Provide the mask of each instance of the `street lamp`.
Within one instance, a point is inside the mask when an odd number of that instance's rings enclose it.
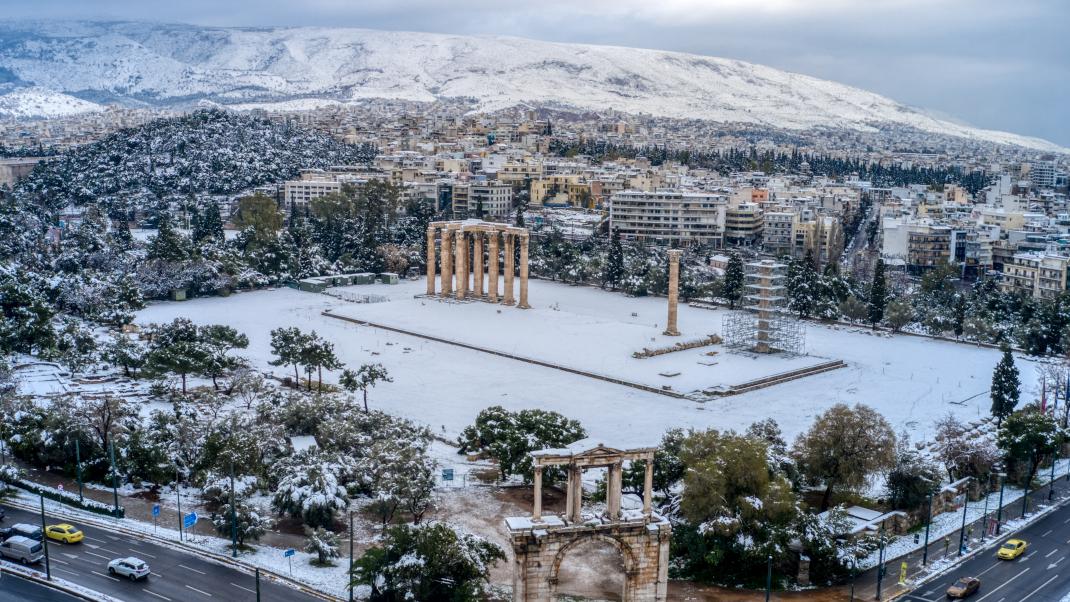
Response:
[[[927,482],[929,486],[927,498],[928,503],[927,508],[927,515],[923,553],[923,567],[927,565],[927,561],[931,522],[932,515],[933,485],[931,480],[924,477],[921,477],[923,481]]]
[[[1000,472],[996,474],[1000,481],[1000,490],[997,514],[996,535],[998,536],[1001,532],[1004,489],[1007,475],[1007,473]]]
[[[967,485],[963,495],[963,508],[962,525],[960,531],[960,542],[958,554],[960,558],[963,555],[965,546],[965,535],[966,521],[968,506],[968,485],[969,481],[973,477],[967,477],[966,485]]]
[[[991,487],[991,473],[988,479],[987,486],[984,491],[984,507],[982,519],[981,543],[984,544],[987,528],[987,517],[988,499]]]

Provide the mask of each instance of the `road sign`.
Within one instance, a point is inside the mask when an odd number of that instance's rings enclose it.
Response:
[[[152,515],[157,518],[160,514],[160,505],[158,504],[154,504],[152,508]]]
[[[442,469],[442,481],[454,481],[454,468]]]
[[[184,516],[183,520],[183,524],[184,528],[188,529],[194,526],[198,519],[196,512],[192,512]]]
[[[295,555],[295,549],[291,548],[289,548],[284,551],[284,557],[291,557]]]

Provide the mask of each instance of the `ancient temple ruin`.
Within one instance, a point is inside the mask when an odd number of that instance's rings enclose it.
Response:
[[[440,286],[437,294],[443,298],[453,297],[458,300],[471,299],[516,306],[522,309],[530,308],[528,301],[528,256],[530,235],[528,229],[478,220],[432,222],[427,229],[427,296],[436,296],[436,268],[439,248],[441,252]],[[504,249],[504,291],[499,295],[499,248]],[[515,248],[519,246],[519,300],[514,296],[516,268]],[[485,254],[487,266],[483,266]]]
[[[514,555],[514,602],[551,602],[556,599],[559,573],[564,562],[583,562],[583,558],[567,557],[570,550],[592,540],[608,541],[621,555],[625,578],[622,599],[626,602],[665,601],[667,593],[669,547],[671,527],[668,521],[653,512],[652,503],[654,448],[615,449],[604,445],[581,441],[567,448],[534,452],[534,503],[531,517],[507,517]],[[565,511],[562,515],[543,514],[542,503],[543,472],[552,467],[563,467],[567,475]],[[645,468],[642,510],[622,510],[622,479],[625,462],[644,462]],[[582,478],[584,469],[607,469],[606,508],[602,513],[584,512]]]
[[[747,264],[747,280],[743,311],[730,314],[724,318],[722,332],[725,346],[731,349],[752,351],[758,353],[777,353],[803,354],[805,347],[805,332],[800,322],[782,308],[785,297],[785,265],[771,260],[763,260]]]

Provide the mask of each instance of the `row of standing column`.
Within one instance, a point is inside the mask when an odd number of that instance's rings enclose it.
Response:
[[[577,466],[569,466],[566,487],[565,520],[572,522],[580,521],[582,509],[582,468]],[[620,462],[608,466],[607,501],[607,517],[611,520],[621,520],[623,466]],[[653,461],[648,459],[645,463],[643,495],[643,515],[649,518],[652,514],[653,474]],[[532,518],[536,522],[542,520],[542,486],[543,466],[535,466],[533,483],[534,487],[534,500]]]
[[[447,297],[451,295],[463,300],[470,292],[481,298],[485,297],[492,302],[498,302],[499,246],[498,233],[502,232],[504,241],[504,293],[502,302],[508,306],[517,302],[514,297],[515,251],[516,238],[520,243],[520,264],[519,268],[520,284],[518,308],[528,309],[528,268],[529,236],[526,231],[512,232],[493,229],[465,230],[458,224],[448,224],[441,228],[441,251],[440,296]],[[435,266],[436,262],[435,233],[439,228],[433,225],[427,229],[427,295],[435,296]],[[484,293],[483,234],[488,234],[488,263],[486,273],[487,289]],[[471,255],[468,240],[472,241]]]

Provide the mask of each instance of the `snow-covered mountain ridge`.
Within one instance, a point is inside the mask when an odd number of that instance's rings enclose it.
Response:
[[[432,102],[445,99],[469,99],[476,110],[491,111],[523,104],[566,109],[606,110],[794,129],[829,127],[869,131],[898,127],[1067,153],[1066,149],[1040,139],[975,128],[938,119],[884,97],[849,86],[741,61],[658,50],[545,42],[511,37],[454,35],[339,28],[224,28],[120,22],[44,22],[0,22],[0,93],[31,86],[101,104],[182,106],[205,100],[242,108],[257,106],[301,107],[382,98]],[[33,112],[9,100],[8,114]]]

